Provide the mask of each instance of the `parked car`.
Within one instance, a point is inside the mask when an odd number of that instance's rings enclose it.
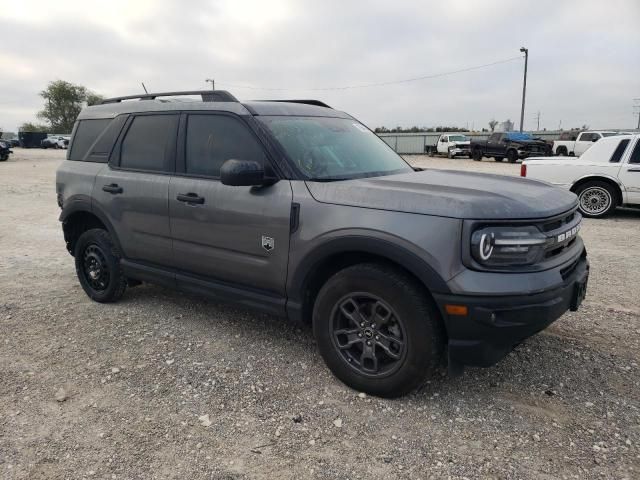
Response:
[[[541,159],[532,158],[525,161],[521,167],[521,176],[533,179],[543,180],[571,191],[578,195],[580,212],[585,216],[597,218],[606,216],[622,205],[640,205],[640,134],[607,137],[602,139],[578,158],[571,158],[560,160],[556,157]]]
[[[74,257],[79,283],[90,298],[99,302],[116,302],[130,286],[148,281],[312,324],[319,351],[332,372],[347,385],[370,394],[391,397],[408,393],[436,373],[442,358],[448,359],[450,372],[460,373],[464,365],[491,366],[526,338],[542,330],[568,310],[576,310],[585,296],[589,267],[580,235],[565,236],[581,226],[576,195],[541,182],[510,177],[437,170],[416,171],[370,130],[349,115],[312,100],[238,102],[228,91],[203,91],[203,103],[155,100],[163,96],[194,95],[194,91],[115,98],[81,110],[68,156],[57,169],[56,190],[66,247]]]
[[[0,161],[4,161],[8,160],[10,154],[13,153],[8,142],[4,140],[0,140]]]
[[[610,136],[617,135],[617,133],[612,131],[585,131],[581,132],[566,132],[562,133],[560,139],[553,142],[552,153],[559,156],[580,156],[596,142],[602,138]]]
[[[68,147],[69,141],[69,137],[59,136],[49,136],[41,141],[41,147],[46,149],[49,148],[57,148],[64,149]]]
[[[427,153],[433,155],[431,154],[447,155],[450,159],[459,156],[470,156],[470,139],[466,135],[455,133],[457,134],[441,134],[435,145],[427,148]]]
[[[547,155],[551,152],[549,146],[545,141],[538,139],[527,133],[511,132],[497,132],[491,134],[487,140],[472,140],[470,145],[472,158],[477,161],[481,161],[483,157],[492,157],[497,161],[502,161],[505,157],[511,163],[515,163],[518,159],[522,159],[537,155]]]

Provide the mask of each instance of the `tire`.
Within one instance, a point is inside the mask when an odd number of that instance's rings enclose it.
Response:
[[[513,149],[509,149],[511,150],[507,150],[506,155],[507,159],[509,163],[516,163],[518,156],[517,151]]]
[[[7,161],[9,157],[8,153],[7,155],[4,155],[0,156],[0,161]]]
[[[559,147],[556,151],[557,156],[568,156],[568,152],[566,147]]]
[[[85,292],[92,300],[102,303],[116,302],[123,295],[127,285],[127,280],[122,271],[120,264],[121,255],[112,240],[108,232],[102,229],[92,229],[83,233],[77,240],[74,252],[76,272],[80,283]]]
[[[590,181],[579,186],[575,192],[578,196],[579,205],[579,209],[582,215],[589,218],[604,218],[613,212],[617,206],[618,202],[618,193],[610,184],[600,181]]]
[[[502,162],[503,161],[503,157],[497,156],[495,158],[494,156],[494,161],[498,162]]]
[[[404,395],[421,385],[426,378],[434,374],[441,362],[445,341],[444,331],[439,313],[422,287],[400,270],[379,264],[367,263],[348,267],[332,276],[321,289],[316,299],[313,314],[313,329],[320,353],[333,374],[351,388],[377,396],[391,398]],[[375,317],[371,311],[377,311],[379,315]]]
[[[452,154],[452,150],[450,148],[447,155],[449,159],[452,159],[456,156]]]
[[[471,154],[471,158],[475,161],[482,161],[483,155],[483,153],[481,149],[479,148],[477,148],[473,150]]]

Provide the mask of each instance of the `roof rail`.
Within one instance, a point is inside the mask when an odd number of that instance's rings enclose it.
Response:
[[[154,100],[158,97],[176,96],[199,95],[201,96],[203,102],[212,102],[216,101],[221,102],[239,102],[230,92],[223,90],[195,90],[193,91],[179,91],[173,92],[151,93],[110,98],[103,100],[100,104],[118,103],[124,100],[132,100],[136,99],[143,100]]]
[[[280,99],[278,100],[262,100],[260,101],[275,102],[296,103],[301,104],[305,104],[328,108],[332,109],[333,108],[323,102],[318,100],[308,99],[307,100],[301,99]]]

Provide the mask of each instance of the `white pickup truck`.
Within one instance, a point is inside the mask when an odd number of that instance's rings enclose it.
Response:
[[[466,156],[470,157],[470,138],[462,134],[441,134],[435,145],[427,148],[427,154],[433,154],[446,155],[450,158],[453,158],[457,156]]]
[[[609,136],[599,141],[579,158],[561,159],[557,157],[535,158],[526,159],[521,166],[521,176],[544,181],[570,190],[578,195],[579,209],[583,216],[596,218],[608,215],[619,205],[640,205],[640,134]]]
[[[553,142],[553,154],[560,156],[580,156],[596,142],[602,138],[610,136],[617,135],[617,133],[612,131],[586,131],[582,132],[572,131],[561,133],[560,139]]]

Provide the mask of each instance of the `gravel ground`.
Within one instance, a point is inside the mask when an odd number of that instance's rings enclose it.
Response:
[[[77,283],[72,260],[64,248],[55,200],[54,172],[65,152],[16,149],[10,161],[0,164],[0,321],[0,478],[182,478],[352,478],[640,478],[640,300],[639,211],[621,210],[609,220],[585,221],[583,233],[592,264],[589,295],[579,312],[567,314],[543,333],[526,341],[500,363],[491,369],[468,369],[461,379],[436,378],[417,393],[396,401],[366,397],[343,386],[328,372],[317,352],[309,329],[266,316],[147,285],[129,289],[120,303],[103,305],[91,302]],[[410,157],[416,165],[518,174],[518,165]]]

